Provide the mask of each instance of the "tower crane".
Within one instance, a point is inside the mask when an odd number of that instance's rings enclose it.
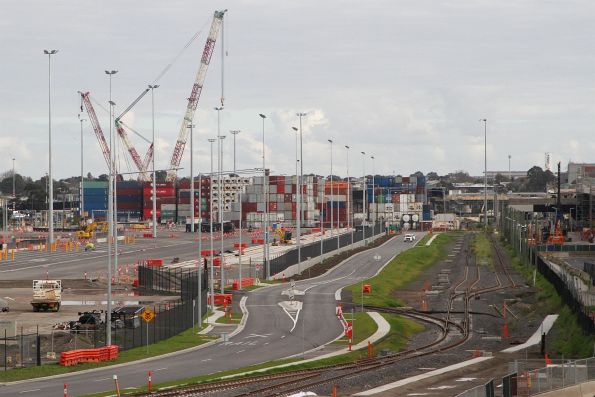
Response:
[[[188,102],[185,114],[181,125],[176,143],[171,160],[166,180],[171,181],[175,180],[176,176],[176,171],[180,164],[188,136],[188,125],[192,122],[198,103],[211,57],[214,50],[216,41],[226,9],[221,11],[215,11],[209,33],[203,51],[199,68],[197,72],[196,76]]]

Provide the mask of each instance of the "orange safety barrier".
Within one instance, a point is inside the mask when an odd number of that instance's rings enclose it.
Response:
[[[111,346],[91,349],[80,349],[62,352],[60,358],[60,365],[65,366],[70,366],[85,362],[98,362],[116,359],[119,353],[119,349],[118,345],[109,345]]]
[[[232,294],[225,294],[218,293],[214,294],[214,304],[217,305],[223,305],[225,304],[230,305],[232,302]],[[211,297],[209,296],[208,300],[208,304],[210,304],[211,300],[210,301]]]
[[[145,261],[145,265],[148,266],[162,266],[163,264],[163,259],[148,259],[146,260]]]
[[[370,293],[372,292],[372,288],[370,284],[364,284],[363,287],[363,291],[361,292],[366,293]]]
[[[238,242],[233,244],[234,248],[245,248],[247,247],[247,243],[241,243],[241,244]]]
[[[153,234],[151,233],[143,233],[143,238],[153,238]]]
[[[205,249],[200,251],[201,256],[205,257],[207,256],[216,255],[216,251],[214,250]]]
[[[252,239],[251,242],[253,244],[264,244],[264,239]]]
[[[254,285],[254,278],[242,278],[241,281],[241,286],[243,287],[250,286]],[[232,289],[237,290],[239,289],[240,285],[240,281],[238,280],[233,280],[232,287]]]

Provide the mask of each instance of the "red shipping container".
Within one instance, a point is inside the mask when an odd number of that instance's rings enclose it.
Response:
[[[281,194],[285,193],[285,185],[283,184],[278,184],[277,187],[277,194]]]
[[[156,185],[157,188],[175,188],[173,182],[157,182]],[[152,182],[145,182],[144,185],[145,188],[152,188]]]
[[[166,187],[160,188],[159,186],[156,190],[156,196],[159,197],[175,197],[176,195],[175,188],[170,188]],[[153,190],[154,189],[145,187],[143,190],[143,194],[146,198],[148,196],[152,196],[153,192]]]
[[[269,205],[269,211],[277,211],[277,203],[275,202],[270,202]]]

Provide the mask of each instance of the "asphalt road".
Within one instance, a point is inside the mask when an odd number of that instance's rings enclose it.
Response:
[[[107,267],[107,245],[103,243],[97,245],[95,251],[64,252],[60,251],[56,252],[22,251],[17,253],[14,261],[0,261],[0,280],[30,280],[46,277],[46,271],[49,278],[64,279],[82,279],[86,271],[89,277],[94,277],[100,272],[105,274]],[[119,265],[129,265],[141,260],[152,258],[162,258],[167,263],[174,257],[179,257],[181,261],[185,260],[196,259],[198,250],[198,240],[192,239],[190,234],[180,233],[178,238],[137,239],[134,244],[125,244],[119,243]],[[224,249],[232,248],[234,243],[239,241],[239,237],[232,237],[224,239]],[[214,248],[217,252],[220,248],[220,241],[215,241]],[[248,238],[249,234],[244,234],[244,242]],[[203,242],[203,250],[207,248]]]
[[[14,385],[0,387],[0,396],[43,396],[60,395],[64,383],[68,383],[69,395],[77,396],[89,393],[113,390],[112,375],[117,374],[122,389],[146,384],[148,370],[153,371],[153,382],[163,382],[237,368],[302,353],[333,340],[343,331],[335,314],[336,306],[335,294],[338,289],[361,281],[374,275],[383,264],[395,254],[412,247],[412,243],[404,243],[399,235],[379,247],[356,255],[326,274],[314,279],[297,282],[295,288],[306,295],[295,294],[295,301],[303,302],[302,310],[285,310],[278,304],[289,299],[283,292],[290,287],[287,283],[255,290],[247,294],[246,306],[249,313],[245,328],[227,342],[219,342],[206,348],[140,363],[132,363],[116,368],[105,368],[90,372],[63,376],[50,379],[28,381]],[[380,254],[381,260],[373,259]]]

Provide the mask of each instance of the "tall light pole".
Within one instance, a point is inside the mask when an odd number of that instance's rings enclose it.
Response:
[[[83,128],[83,122],[87,120],[82,118],[79,113],[78,117],[80,122],[80,130],[81,164],[81,172],[80,193],[79,200],[80,214],[80,218],[82,222],[84,215],[84,161]]]
[[[362,204],[363,216],[362,229],[363,237],[362,241],[364,246],[366,245],[365,236],[365,229],[367,221],[367,208],[366,210],[367,204],[366,199],[367,183],[365,171],[365,157],[366,153],[363,151],[361,151],[362,156],[362,160],[363,182],[363,206]]]
[[[190,130],[190,192],[191,214],[191,221],[190,230],[193,234],[195,231],[195,227],[194,204],[194,179],[193,156],[193,129],[195,125],[191,123],[188,123],[187,128],[191,129]]]
[[[160,86],[158,85],[148,85],[148,88],[151,89],[151,97],[152,119],[152,143],[153,147],[152,168],[152,220],[153,238],[157,238],[157,226],[156,203],[156,190],[157,188],[156,183],[155,160],[156,155],[155,128],[155,122],[154,99],[154,90]]]
[[[202,274],[203,270],[202,245],[202,176],[199,171],[199,200],[198,198],[199,203],[198,207],[199,207],[198,246],[199,258],[197,270],[197,279],[198,287],[197,285],[198,305],[198,315],[199,329],[202,329]],[[191,198],[192,208],[192,214],[194,214],[194,197]]]
[[[221,293],[224,293],[225,278],[224,275],[224,229],[223,225],[224,199],[224,189],[223,166],[223,141],[225,138],[225,136],[219,135],[220,148],[219,159],[219,197],[219,213],[218,211],[220,226],[220,249],[221,253],[220,260],[221,288]]]
[[[229,131],[233,136],[233,166],[234,176],[236,173],[236,135],[240,133],[242,131],[240,130],[231,130]]]
[[[15,169],[15,159],[13,156],[12,161],[12,195],[16,200],[16,188],[15,177],[16,176]]]
[[[375,232],[375,227],[377,218],[378,210],[376,207],[375,198],[375,158],[374,156],[370,156],[372,163],[372,208],[374,208],[374,217],[372,223],[373,228],[372,231],[373,235]]]
[[[212,138],[208,139],[208,141],[210,144],[210,185],[209,200],[210,204],[209,208],[210,228],[210,283],[211,305],[211,310],[214,311],[214,270],[213,266],[214,258],[213,250],[214,252],[213,235],[213,180],[214,182],[213,173],[213,144],[216,139]]]
[[[223,195],[224,193],[222,175],[222,150],[223,138],[220,133],[220,113],[224,106],[220,106],[213,109],[217,111],[217,144],[218,142],[217,150],[218,172],[218,218],[219,222],[221,243],[220,258],[220,263],[221,293],[224,293],[224,266],[223,261],[224,255],[223,244]]]
[[[302,196],[303,174],[303,147],[302,143],[303,141],[302,118],[308,114],[304,112],[297,112],[296,114],[299,118],[299,160],[297,158],[297,139],[296,142],[296,188],[298,204],[297,205],[297,234],[298,256],[298,274],[301,274],[301,234],[302,212]],[[297,174],[297,162],[299,161],[299,177]],[[294,128],[296,132],[298,131]],[[321,257],[322,259],[322,252]]]
[[[335,208],[333,197],[334,193],[333,186],[333,140],[331,139],[327,139],[327,140],[330,144],[330,181],[331,201],[330,199],[331,205],[331,218],[330,222],[331,240],[333,236],[334,218],[334,206]],[[337,231],[337,242],[339,242],[338,229]],[[339,248],[339,246],[337,246],[337,251]]]
[[[266,279],[268,280],[270,277],[270,270],[268,260],[268,184],[266,167],[265,154],[265,122],[266,116],[263,114],[259,114],[262,120],[262,152],[263,174],[263,190],[265,202],[264,211],[264,235],[263,258],[263,265],[266,269]]]
[[[298,157],[298,135],[300,135],[300,130],[296,127],[292,127],[292,129],[295,133],[295,166],[296,188],[296,197],[297,201],[296,206],[296,241],[298,252],[298,264],[297,262],[298,270],[297,268],[298,274],[301,274],[301,221],[299,214],[301,215],[300,208],[301,210],[301,205],[300,201],[301,195],[301,191],[300,176],[298,172],[298,164],[301,163]]]
[[[508,157],[508,161],[509,165],[508,163],[509,178],[509,182],[512,182],[511,171],[511,156],[509,153]]]
[[[484,123],[484,224],[487,228],[488,223],[487,212],[487,119],[485,118],[479,121]]]
[[[110,159],[108,185],[108,268],[107,285],[108,283],[107,296],[106,331],[106,345],[111,345],[111,323],[112,301],[112,290],[111,286],[112,272],[111,262],[112,252],[112,241],[114,238],[114,227],[113,223],[114,211],[114,177],[115,157],[113,147],[112,125],[113,109],[113,103],[111,99],[111,84],[112,76],[118,72],[115,70],[106,70],[105,73],[109,76],[110,88],[109,94],[110,114],[109,132],[110,140]]]
[[[53,187],[52,164],[52,133],[51,129],[52,125],[51,112],[51,55],[57,54],[58,50],[44,50],[44,54],[48,55],[48,119],[49,149],[48,179],[49,183],[48,192],[48,205],[49,209],[48,222],[48,244],[53,244],[54,240],[53,207]]]
[[[349,173],[349,152],[350,146],[346,145],[345,144],[346,152],[346,163],[347,185],[347,227],[349,231],[350,229],[351,235],[351,243],[353,246],[353,241],[354,237],[353,232],[350,227],[350,218],[351,214],[350,207],[350,196],[352,195],[351,190],[350,180]],[[352,219],[351,222],[352,224]]]

